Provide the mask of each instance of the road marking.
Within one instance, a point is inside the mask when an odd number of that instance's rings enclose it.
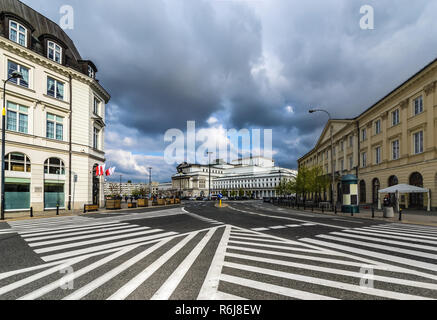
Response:
[[[278,229],[284,229],[287,227],[285,226],[272,226],[274,227],[269,227],[269,229],[277,230]]]
[[[290,224],[285,226],[292,228],[300,227],[302,225],[294,224]]]
[[[270,275],[276,277],[309,283],[344,290],[370,295],[393,299],[406,300],[434,300],[425,297],[388,291],[384,290],[366,287],[365,288],[357,285],[353,285],[346,283],[307,276],[297,275],[279,271],[235,263],[225,262],[224,266],[227,267],[266,275]]]
[[[121,234],[129,232],[144,230],[147,230],[151,228],[147,227],[134,227],[136,226],[132,224],[131,229],[127,229],[115,231],[111,231],[102,233],[94,234],[90,235],[90,234],[83,236],[85,235],[75,237],[71,237],[59,239],[40,242],[30,243],[29,244],[30,247],[36,247],[61,243],[69,242],[79,240],[96,238],[111,235]]]
[[[117,247],[121,247],[126,245],[153,240],[160,238],[165,238],[163,237],[169,236],[176,235],[176,232],[168,232],[145,237],[136,238],[114,243],[107,244],[105,245],[95,246],[83,249],[74,250],[42,257],[43,260],[47,262],[66,258],[85,254],[89,253],[108,249]]]
[[[30,237],[45,235],[57,234],[61,233],[70,232],[74,232],[80,230],[90,230],[103,228],[108,226],[109,227],[127,225],[129,225],[126,223],[107,222],[109,223],[90,224],[85,226],[67,227],[49,229],[45,231],[41,230],[37,231],[32,231],[20,232],[20,234],[23,238]]]
[[[255,231],[266,231],[270,229],[267,228],[255,228],[251,230]]]
[[[335,219],[331,219],[333,220],[346,222],[359,224],[363,224],[363,222],[353,221],[345,219],[339,219],[333,218]]]
[[[105,227],[92,230],[83,231],[75,232],[58,232],[63,234],[58,234],[45,236],[35,237],[34,236],[30,237],[25,237],[21,236],[28,242],[39,241],[44,240],[62,238],[68,236],[73,236],[87,234],[104,232],[109,231],[119,230],[123,229],[132,228],[132,226],[137,226],[139,225],[134,225],[124,224],[123,226],[113,227]]]
[[[270,284],[238,277],[223,274],[220,276],[220,280],[223,281],[251,288],[268,292],[285,296],[293,298],[308,300],[337,300],[337,299],[325,296],[302,291],[284,287]]]
[[[211,300],[215,299],[218,290],[220,277],[225,257],[226,249],[229,239],[231,230],[231,226],[227,225],[224,231],[221,239],[219,243],[212,261],[209,269],[197,298],[197,300]]]
[[[132,279],[113,294],[106,300],[124,300],[149,278],[153,274],[189,242],[198,234],[198,231],[187,236],[175,246],[168,251],[157,260]]]
[[[173,273],[157,291],[152,297],[151,300],[168,300],[176,289],[186,274],[192,266],[198,257],[212,237],[217,230],[217,227],[210,230],[196,246],[184,260],[176,269]]]
[[[67,249],[94,244],[98,243],[105,242],[122,239],[125,238],[131,238],[136,236],[140,236],[152,233],[160,232],[164,230],[158,229],[153,229],[151,230],[144,231],[123,235],[121,235],[110,237],[101,238],[92,240],[73,243],[44,248],[40,249],[36,249],[35,252],[39,254]]]
[[[241,259],[257,262],[262,262],[272,264],[285,266],[295,268],[308,270],[327,273],[344,276],[352,277],[362,279],[363,277],[363,273],[350,271],[341,269],[322,267],[311,265],[299,263],[295,263],[276,259],[271,259],[251,256],[240,254],[228,253],[226,257],[231,257]],[[437,284],[416,281],[406,280],[398,278],[389,277],[374,275],[372,275],[373,280],[387,283],[403,285],[420,288],[424,288],[432,290],[437,290]]]
[[[349,246],[341,245],[324,241],[308,238],[299,240],[302,241],[311,243],[348,252],[353,252],[353,253],[371,257],[383,260],[410,266],[427,270],[437,271],[437,268],[435,264],[428,263],[410,259],[392,255],[361,249],[356,248]],[[413,274],[420,275],[437,281],[437,276],[432,274],[412,270],[409,272],[414,272]]]
[[[408,237],[404,236],[398,236],[390,234],[381,234],[378,232],[374,232],[355,230],[345,230],[345,232],[349,233],[376,236],[382,238],[380,241],[382,241],[385,239],[383,238],[392,239],[405,240],[410,241],[424,243],[437,245],[437,241],[433,241],[429,240],[419,239],[409,236]],[[434,237],[434,239],[437,239],[437,237]],[[384,241],[384,242],[389,243],[385,241]],[[373,237],[372,240],[374,239]]]

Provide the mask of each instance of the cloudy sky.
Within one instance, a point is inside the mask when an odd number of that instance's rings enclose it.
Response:
[[[74,9],[74,30],[65,30],[74,41],[83,58],[93,60],[99,69],[98,78],[113,97],[107,107],[106,150],[108,165],[117,166],[117,174],[135,181],[146,181],[148,167],[153,167],[153,181],[171,181],[171,176],[175,171],[175,164],[168,164],[163,160],[164,149],[169,145],[164,140],[164,134],[168,129],[175,128],[185,131],[189,120],[196,121],[197,129],[218,136],[226,129],[273,129],[273,156],[279,166],[295,168],[297,159],[313,147],[326,121],[324,114],[308,115],[309,106],[325,107],[336,118],[355,117],[428,63],[437,57],[437,1],[421,0],[307,0],[87,0],[24,0],[24,2],[56,22],[61,20],[60,9],[62,5],[71,5]],[[375,12],[374,30],[361,30],[360,25],[360,7],[371,4]]]

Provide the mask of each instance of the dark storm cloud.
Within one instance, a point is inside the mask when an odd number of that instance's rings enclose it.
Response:
[[[196,120],[198,126],[208,127],[206,122],[211,115],[217,116],[225,128],[273,128],[275,157],[282,166],[296,167],[296,159],[313,148],[327,119],[323,114],[308,115],[309,107],[322,107],[330,111],[333,117],[342,118],[355,117],[433,59],[437,53],[437,21],[435,17],[437,3],[425,0],[412,1],[366,0],[293,1],[287,0],[245,1],[197,0],[170,1],[160,0],[98,0],[85,2],[81,0],[28,0],[24,2],[58,22],[60,5],[71,4],[75,10],[75,30],[68,31],[84,58],[93,60],[99,68],[98,78],[113,96],[108,108],[107,147],[109,160],[118,161],[116,150],[123,150],[133,154],[122,156],[138,166],[124,166],[125,174],[141,173],[149,160],[158,163],[158,158],[142,159],[138,154],[162,153],[165,147],[162,136],[168,128],[185,129],[187,120]],[[373,5],[375,12],[375,30],[361,30],[359,26],[361,5]],[[166,174],[162,171],[162,180],[169,180],[171,170]]]

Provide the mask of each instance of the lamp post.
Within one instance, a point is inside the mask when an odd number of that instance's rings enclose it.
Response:
[[[13,79],[24,79],[21,73],[15,70],[8,79],[4,81],[3,92],[3,99],[2,122],[2,147],[1,168],[2,166],[1,173],[1,220],[4,220],[5,202],[5,145],[6,123],[6,83]]]
[[[334,197],[335,177],[334,158],[334,153],[333,134],[333,127],[331,123],[330,129],[331,147],[331,161],[332,175],[331,198],[332,208],[334,209],[335,202],[334,201]],[[311,114],[317,112],[324,112],[328,115],[329,119],[329,122],[331,122],[332,118],[329,112],[325,110],[321,109],[313,109],[308,111]]]
[[[150,167],[148,168],[149,170],[149,200],[152,196],[152,169],[154,168]]]
[[[122,195],[122,175],[120,175],[120,197],[123,198]]]
[[[207,152],[209,159],[208,165],[209,169],[209,179],[208,188],[209,190],[208,199],[211,200],[211,154],[214,152]]]

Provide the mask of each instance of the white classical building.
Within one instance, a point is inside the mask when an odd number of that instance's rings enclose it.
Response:
[[[191,197],[208,196],[209,188],[209,182],[211,179],[211,194],[216,195],[222,192],[226,192],[225,196],[229,196],[234,192],[239,193],[240,189],[244,192],[244,196],[255,198],[272,197],[276,196],[276,189],[281,182],[286,182],[295,178],[297,174],[296,170],[277,167],[272,160],[262,157],[255,157],[236,160],[231,163],[226,163],[220,160],[216,160],[214,164],[209,165],[190,164],[184,163],[178,166],[178,173],[172,177],[173,189],[178,190],[180,194],[185,197]]]
[[[84,204],[103,204],[104,199],[103,186],[103,177],[99,178],[95,177],[94,168],[105,163],[104,142],[105,120],[105,106],[111,97],[96,79],[97,68],[92,61],[82,59],[73,42],[57,24],[17,0],[1,0],[0,8],[0,78],[6,81],[14,71],[20,72],[24,78],[12,80],[6,84],[6,116],[5,207],[7,211],[26,210],[32,207],[36,211],[52,209],[58,205],[62,208],[72,208],[74,199],[74,209],[82,208]]]

